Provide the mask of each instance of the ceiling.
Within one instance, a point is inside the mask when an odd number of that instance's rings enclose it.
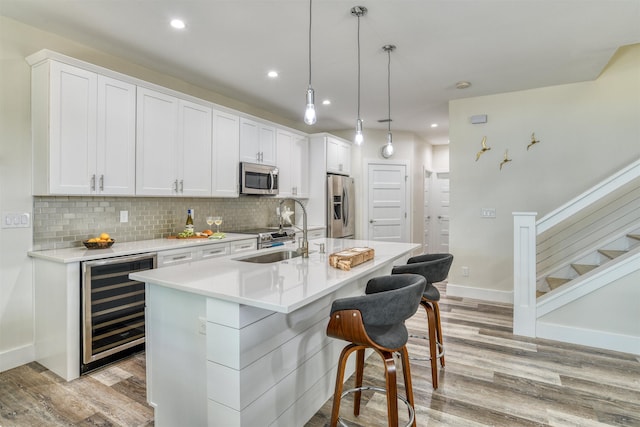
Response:
[[[365,129],[386,129],[387,123],[377,122],[388,117],[387,77],[387,55],[381,47],[391,43],[398,47],[391,55],[391,130],[411,131],[434,144],[448,144],[448,100],[591,80],[598,76],[619,46],[640,42],[640,0],[314,0],[312,7],[312,85],[315,90],[318,121],[313,127],[302,122],[308,78],[309,1],[299,0],[0,0],[0,14],[209,89],[299,123],[299,129],[310,133],[355,128],[357,101],[357,19],[349,12],[353,6],[365,6],[369,12],[360,19],[361,71],[361,115]],[[168,22],[176,16],[186,21],[185,30],[171,29]],[[457,81],[470,81],[472,86],[463,90],[455,88]],[[280,73],[275,80],[265,76],[270,69]],[[323,99],[331,99],[331,106],[321,105]]]

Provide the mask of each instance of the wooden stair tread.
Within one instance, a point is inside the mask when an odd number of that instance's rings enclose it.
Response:
[[[627,237],[638,240],[640,240],[640,234],[627,234]]]
[[[609,258],[613,259],[626,253],[628,251],[620,250],[598,250],[598,252],[608,257]]]
[[[552,277],[548,277],[547,276],[546,281],[550,288],[553,290],[570,281],[571,279]]]
[[[581,275],[585,274],[594,269],[598,267],[598,265],[577,264],[571,264],[572,268],[579,274]]]
[[[541,296],[546,294],[548,292],[540,291],[536,291],[536,298],[537,298]]]

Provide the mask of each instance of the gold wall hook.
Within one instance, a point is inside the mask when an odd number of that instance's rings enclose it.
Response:
[[[540,141],[535,139],[535,133],[532,133],[531,136],[531,141],[527,146],[527,150],[535,144],[539,143]]]
[[[486,137],[485,135],[482,139],[481,144],[482,148],[481,149],[476,155],[476,161],[478,161],[478,160],[482,154],[491,149],[491,147],[488,147],[486,144]]]
[[[508,158],[508,149],[506,149],[504,155],[504,159],[500,162],[499,166],[500,170],[502,169],[503,165],[505,165],[507,163],[512,161],[512,159]]]

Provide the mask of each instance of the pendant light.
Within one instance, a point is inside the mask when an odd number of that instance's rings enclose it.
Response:
[[[361,75],[360,68],[361,63],[360,58],[360,18],[367,14],[367,8],[362,6],[356,6],[351,9],[351,14],[358,18],[357,33],[357,95],[357,112],[356,129],[354,141],[356,145],[360,145],[363,143],[362,122],[360,115],[360,101]]]
[[[304,116],[304,122],[309,125],[315,124],[317,120],[316,115],[314,101],[314,91],[311,84],[311,39],[312,17],[312,0],[309,0],[309,51],[309,83],[308,88],[306,94],[306,108]]]
[[[392,119],[391,118],[390,83],[390,67],[391,59],[390,54],[397,47],[394,45],[383,45],[383,50],[387,52],[388,56],[388,79],[387,83],[388,93],[388,116],[387,120],[388,126],[387,143],[382,148],[381,153],[384,158],[388,158],[392,156],[394,152],[392,142],[391,123]]]

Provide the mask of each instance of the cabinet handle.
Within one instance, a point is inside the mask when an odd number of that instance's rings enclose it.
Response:
[[[101,175],[100,178],[99,183],[99,187],[100,191],[104,191],[104,175]]]
[[[184,180],[180,180],[180,192],[183,193],[184,193]]]
[[[256,162],[260,162],[260,152],[257,152],[256,155]]]
[[[185,259],[189,256],[185,255],[181,255],[179,256],[175,256],[170,259],[172,260],[180,260]]]
[[[263,159],[263,152],[260,152],[260,162],[261,162],[265,161]]]
[[[90,181],[90,187],[91,191],[95,191],[96,189],[96,176],[97,175],[93,174]]]
[[[339,171],[342,171],[343,169],[343,165],[341,164],[339,164]]]
[[[173,188],[174,186],[174,190],[177,194],[178,190],[178,181],[177,178],[174,182]]]

